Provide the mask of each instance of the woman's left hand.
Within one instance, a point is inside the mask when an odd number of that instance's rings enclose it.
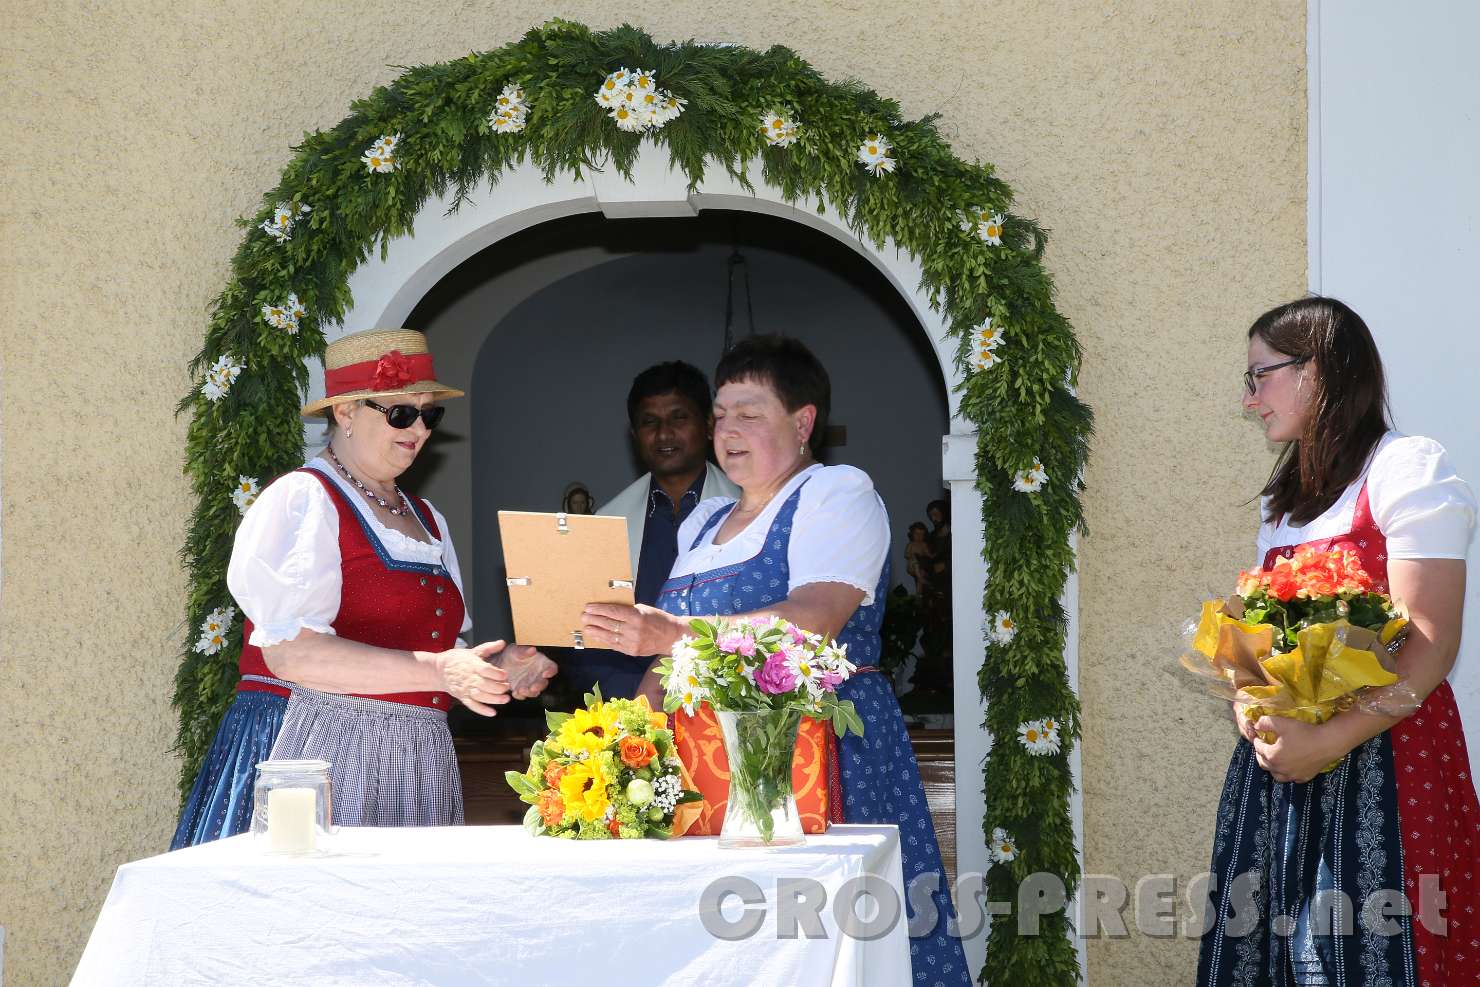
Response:
[[[685,623],[657,608],[641,604],[634,606],[592,603],[584,609],[582,632],[585,646],[607,648],[629,656],[645,657],[668,653],[672,646],[685,632]]]
[[[1251,740],[1259,763],[1276,781],[1304,783],[1315,777],[1328,765],[1344,756],[1350,750],[1333,742],[1333,732],[1326,728],[1329,724],[1317,725],[1286,717],[1262,716],[1254,724],[1255,738]]]

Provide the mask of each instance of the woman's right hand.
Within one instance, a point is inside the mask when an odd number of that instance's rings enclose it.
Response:
[[[506,671],[487,661],[506,647],[504,641],[482,643],[473,648],[454,648],[437,654],[436,665],[442,679],[442,688],[473,711],[489,718],[497,714],[494,706],[510,702],[510,687]]]

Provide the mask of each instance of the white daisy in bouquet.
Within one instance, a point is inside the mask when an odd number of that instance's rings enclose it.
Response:
[[[830,723],[839,737],[850,731],[861,736],[864,729],[851,701],[837,698],[837,690],[857,669],[847,658],[845,647],[800,628],[780,616],[690,621],[691,634],[682,638],[659,666],[666,693],[665,710],[695,707],[697,697],[719,711],[742,712],[790,709]]]

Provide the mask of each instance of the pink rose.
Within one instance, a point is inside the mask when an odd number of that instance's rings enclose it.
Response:
[[[756,643],[754,639],[748,636],[741,636],[737,649],[737,653],[745,657],[754,657],[756,650]]]
[[[731,654],[739,653],[744,637],[739,632],[732,632],[719,639],[717,643],[718,648],[723,652]]]
[[[839,673],[835,671],[825,671],[820,678],[820,684],[823,689],[828,692],[834,692],[839,685],[844,681],[844,677]]]
[[[776,654],[768,658],[762,667],[755,672],[755,685],[763,694],[776,695],[793,691],[797,685],[796,677],[788,667],[784,655]]]
[[[800,646],[807,644],[806,635],[802,630],[794,625],[788,628],[787,633],[793,644]]]

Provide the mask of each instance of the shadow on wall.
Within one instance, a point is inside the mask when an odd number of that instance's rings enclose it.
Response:
[[[547,223],[493,245],[451,272],[418,306],[406,324],[428,331],[441,373],[445,354],[463,354],[443,377],[456,386],[468,383],[469,399],[451,403],[445,424],[408,478],[408,488],[424,494],[447,514],[457,541],[480,641],[511,633],[496,512],[501,509],[555,511],[569,482],[581,481],[604,503],[642,472],[628,437],[625,400],[633,376],[654,363],[680,358],[711,374],[723,350],[729,281],[736,339],[754,332],[781,332],[802,339],[827,366],[833,383],[833,424],[846,430],[845,443],[824,450],[825,462],[853,464],[871,474],[891,514],[894,582],[906,582],[903,549],[909,522],[923,519],[927,502],[941,496],[941,438],[950,428],[942,374],[928,341],[907,305],[869,262],[842,243],[797,224],[749,213],[707,212],[693,219],[608,220],[596,213]],[[737,246],[745,262],[731,279],[730,257]]]

